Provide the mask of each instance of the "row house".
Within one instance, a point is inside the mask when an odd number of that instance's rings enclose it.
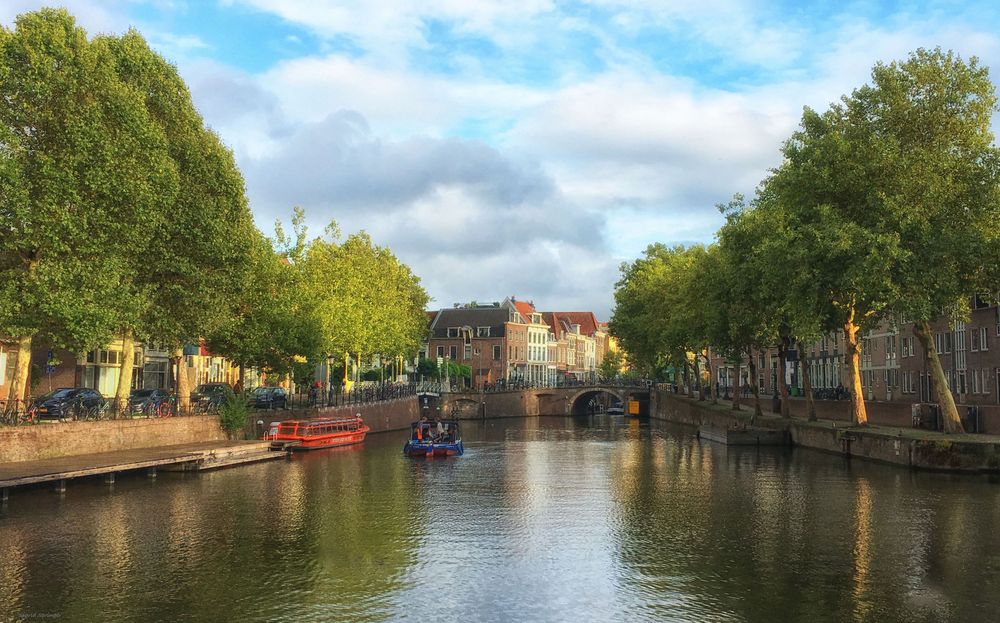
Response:
[[[608,334],[592,312],[545,312],[543,316],[556,342],[556,364],[557,376],[569,380],[588,380],[596,378],[596,371],[608,349]]]
[[[484,305],[472,303],[429,313],[430,329],[425,351],[425,356],[441,363],[450,360],[470,367],[472,371],[471,385],[477,388],[499,381],[551,385],[570,380],[592,378],[607,348],[607,334],[591,312],[539,312],[532,302],[509,297],[503,301]]]
[[[944,317],[932,322],[933,338],[948,385],[957,403],[965,405],[1000,405],[1000,307],[976,299],[969,320],[952,324]],[[861,337],[860,375],[865,400],[916,403],[937,402],[923,348],[913,332],[913,324],[900,317],[885,322]],[[849,386],[848,365],[845,355],[843,331],[835,331],[790,353],[784,372],[787,383],[795,393],[800,393],[802,383],[801,366],[808,365],[813,390],[831,390]],[[736,362],[713,358],[720,390],[743,388],[750,383],[748,364],[744,361]],[[776,349],[754,353],[758,374],[757,380],[763,394],[772,395],[777,392],[778,362]]]
[[[32,354],[31,381],[28,395],[36,396],[60,387],[85,387],[98,390],[105,397],[114,395],[118,385],[123,357],[122,340],[114,341],[104,347],[84,353],[78,353],[47,346],[37,339]],[[136,343],[131,389],[175,389],[179,370],[169,351],[162,345]],[[202,383],[223,382],[235,385],[239,377],[239,369],[226,359],[212,353],[202,344],[185,346],[180,369],[186,376],[191,389]],[[16,342],[8,338],[0,338],[0,401],[8,398],[17,355]],[[244,370],[244,381],[249,387],[264,383],[264,378],[256,370]]]
[[[450,361],[469,366],[472,370],[471,386],[478,388],[511,377],[511,371],[527,365],[526,354],[527,331],[520,313],[509,301],[485,305],[473,304],[432,312],[428,340],[425,349],[426,357],[441,364]]]

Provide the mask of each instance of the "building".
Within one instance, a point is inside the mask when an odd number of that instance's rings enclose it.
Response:
[[[472,368],[471,386],[478,388],[496,382],[552,385],[568,381],[596,379],[596,369],[607,350],[607,330],[597,320],[592,312],[540,312],[531,301],[519,301],[513,295],[503,301],[484,305],[475,303],[461,305],[431,313],[429,337],[424,351],[428,358],[443,363],[449,360]]]

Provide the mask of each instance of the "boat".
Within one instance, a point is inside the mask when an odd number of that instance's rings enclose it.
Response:
[[[271,441],[271,447],[276,449],[311,450],[349,445],[362,442],[370,429],[359,416],[346,418],[309,420],[286,420],[279,423],[264,436]]]
[[[435,420],[423,419],[411,424],[411,434],[403,449],[405,455],[415,457],[421,457],[460,456],[464,454],[464,446],[460,436],[458,422],[454,420]]]

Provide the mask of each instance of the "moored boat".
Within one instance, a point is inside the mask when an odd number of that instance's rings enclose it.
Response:
[[[454,420],[431,420],[424,418],[411,424],[411,431],[410,438],[404,446],[403,453],[408,456],[421,457],[460,456],[464,453],[464,446],[460,436],[458,422]]]
[[[366,434],[370,429],[360,417],[310,420],[288,420],[280,422],[275,429],[264,437],[272,442],[272,447],[290,447],[294,450],[309,450],[336,447],[354,444],[364,441]]]

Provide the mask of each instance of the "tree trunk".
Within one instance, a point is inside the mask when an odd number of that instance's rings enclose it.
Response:
[[[704,401],[704,393],[702,387],[702,383],[701,372],[699,363],[700,355],[696,353],[694,359],[694,373],[695,387],[699,401]]]
[[[708,381],[712,404],[718,404],[718,395],[716,383],[713,383],[713,368],[711,362],[711,357],[710,348],[704,350],[706,362],[706,369],[708,373]],[[716,369],[714,374],[718,375],[718,370]]]
[[[178,409],[186,411],[190,408],[190,395],[191,391],[185,363],[184,348],[182,346],[175,349],[174,356],[177,361],[177,372],[176,385]]]
[[[131,391],[132,379],[134,372],[135,359],[134,355],[135,347],[135,343],[134,334],[129,330],[122,334],[122,358],[120,366],[118,383],[115,394],[115,405],[119,410],[123,409],[129,399]]]
[[[690,363],[685,354],[684,361],[684,373],[685,385],[687,397],[692,398],[694,397],[693,386],[691,376],[689,372],[690,367]]]
[[[861,349],[858,339],[859,326],[854,322],[855,311],[852,306],[844,326],[845,338],[845,357],[848,362],[848,370],[851,393],[852,413],[852,423],[857,426],[868,426],[868,421],[860,373],[860,361]]]
[[[749,354],[750,383],[754,396],[754,411],[749,422],[753,425],[755,418],[762,416],[761,404],[760,403],[759,386],[757,380],[757,367],[755,361],[753,352]]]
[[[787,354],[791,341],[788,336],[782,336],[778,345],[778,368],[776,376],[780,400],[781,400],[780,411],[782,418],[790,418],[790,409],[789,398],[790,393],[786,378]]]
[[[8,399],[13,401],[24,400],[28,399],[30,392],[30,371],[32,340],[32,336],[18,337],[14,374],[8,394]]]
[[[945,433],[965,433],[964,428],[961,422],[953,396],[948,384],[932,339],[933,333],[927,321],[919,321],[914,323],[913,332],[924,348],[925,358],[935,392],[938,397],[940,410],[943,422]]]
[[[807,413],[807,417],[809,421],[817,421],[815,403],[812,394],[810,373],[808,363],[805,359],[804,354],[805,353],[804,344],[800,341],[798,341],[799,360],[802,372],[802,379],[803,391],[806,397]]]
[[[741,379],[741,369],[742,367],[737,357],[736,372],[736,378],[733,384],[733,389],[732,410],[737,411],[741,410],[741,406],[742,384],[740,383]]]

